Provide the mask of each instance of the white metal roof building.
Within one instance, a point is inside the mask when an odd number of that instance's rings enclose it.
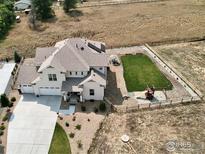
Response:
[[[12,72],[14,69],[16,64],[14,63],[0,63],[0,95],[6,93],[4,94],[8,94],[9,90],[11,86]]]

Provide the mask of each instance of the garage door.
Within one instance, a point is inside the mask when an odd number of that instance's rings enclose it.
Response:
[[[40,95],[61,95],[61,91],[59,87],[40,87],[39,90]]]
[[[33,87],[30,85],[23,85],[21,88],[22,93],[33,93],[34,91],[33,92]]]

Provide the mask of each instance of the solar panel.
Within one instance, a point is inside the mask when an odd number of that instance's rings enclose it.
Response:
[[[100,50],[102,49],[100,49],[92,44],[90,43],[88,43],[88,47],[92,48],[93,49],[99,53],[103,52]]]

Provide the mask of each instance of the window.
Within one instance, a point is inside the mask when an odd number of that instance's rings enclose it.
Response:
[[[56,74],[48,74],[48,77],[49,81],[57,81],[57,77]]]
[[[83,75],[83,72],[81,72],[81,75]]]
[[[76,74],[77,76],[77,71]]]
[[[72,75],[72,72],[70,72],[70,75]]]
[[[94,89],[90,89],[90,95],[93,96],[94,94]]]
[[[103,70],[102,66],[101,68],[100,66],[99,70]]]

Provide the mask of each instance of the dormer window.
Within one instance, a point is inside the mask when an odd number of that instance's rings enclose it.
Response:
[[[57,77],[56,74],[48,74],[48,77],[49,81],[57,81]]]

